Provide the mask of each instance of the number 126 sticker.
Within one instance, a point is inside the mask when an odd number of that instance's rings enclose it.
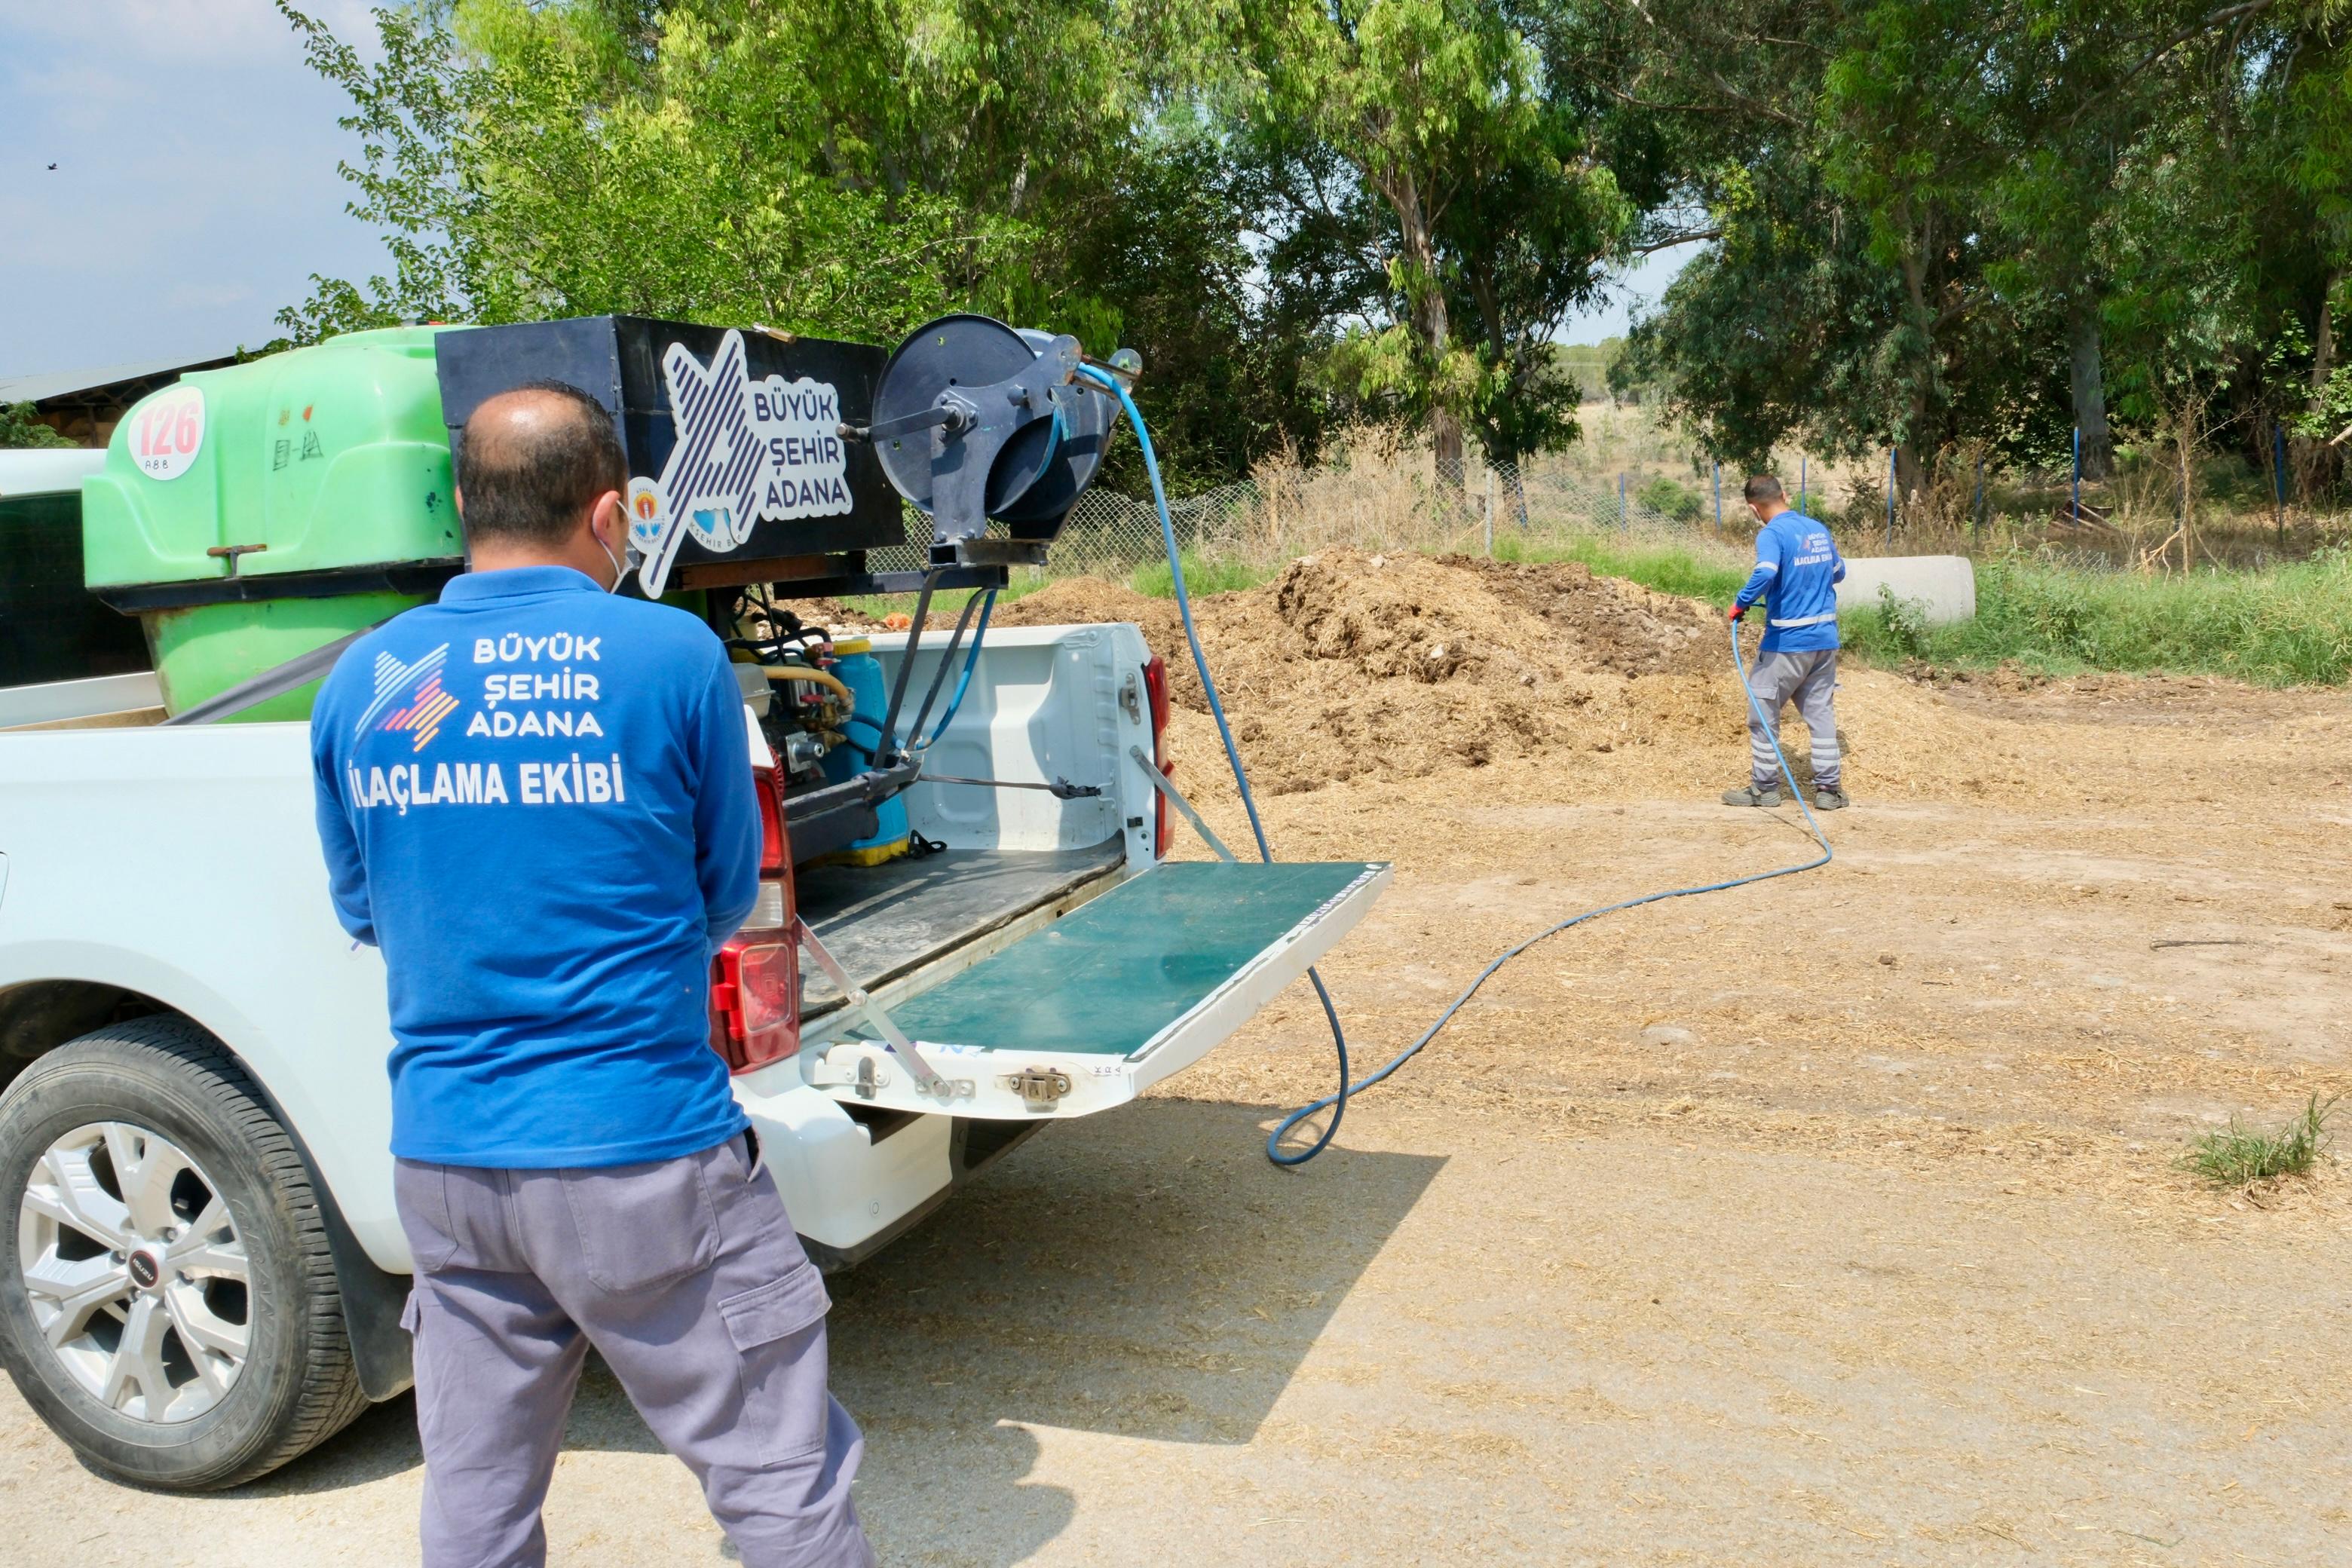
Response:
[[[132,415],[128,446],[131,458],[144,474],[158,480],[173,479],[190,468],[205,440],[205,404],[201,387],[183,383],[158,394]]]

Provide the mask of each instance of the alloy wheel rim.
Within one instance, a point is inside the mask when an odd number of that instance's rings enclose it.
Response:
[[[121,1121],[79,1126],[53,1142],[30,1171],[20,1200],[17,1259],[36,1331],[81,1390],[108,1408],[130,1419],[159,1426],[191,1421],[215,1407],[235,1382],[249,1354],[253,1314],[248,1258],[220,1188],[183,1149],[152,1131]]]

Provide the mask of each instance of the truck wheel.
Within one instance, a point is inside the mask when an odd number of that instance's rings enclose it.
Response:
[[[316,1194],[297,1147],[232,1057],[190,1020],[158,1016],[95,1030],[40,1058],[0,1098],[0,1357],[24,1398],[89,1465],[131,1483],[186,1490],[232,1487],[278,1468],[333,1434],[364,1408]]]

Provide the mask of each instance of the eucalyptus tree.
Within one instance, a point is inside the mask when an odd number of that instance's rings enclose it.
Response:
[[[1249,146],[1276,171],[1268,260],[1327,280],[1343,332],[1330,353],[1328,379],[1352,399],[1427,425],[1442,479],[1458,485],[1467,432],[1492,456],[1506,459],[1573,438],[1576,386],[1559,372],[1552,341],[1571,313],[1598,298],[1610,264],[1631,257],[1667,193],[1654,128],[1608,90],[1632,47],[1622,14],[1603,0],[1251,0],[1226,13],[1244,72],[1231,100]]]

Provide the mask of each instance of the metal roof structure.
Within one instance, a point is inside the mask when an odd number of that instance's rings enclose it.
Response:
[[[46,374],[0,377],[0,404],[32,404],[43,421],[68,437],[90,446],[103,445],[117,420],[141,398],[176,381],[184,372],[219,368],[236,363],[239,356],[233,354],[193,361],[183,358],[140,362]]]
[[[235,354],[193,361],[178,357],[37,374],[0,377],[0,403],[38,403],[109,391],[126,383],[142,382],[194,370],[217,368],[236,362]]]

